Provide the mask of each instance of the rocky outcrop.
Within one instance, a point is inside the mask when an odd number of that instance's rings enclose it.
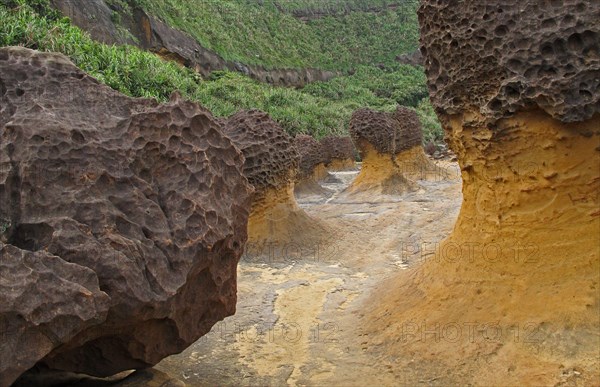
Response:
[[[182,101],[176,96],[166,104],[123,96],[86,75],[61,55],[37,52],[22,48],[1,48],[0,53],[0,255],[0,384],[7,385],[33,366],[32,372],[65,371],[104,377],[126,370],[148,368],[170,354],[178,353],[210,330],[213,324],[236,311],[236,267],[247,237],[246,230],[251,188],[242,173],[243,157],[206,110],[194,103]]]
[[[321,186],[318,182],[326,179],[329,175],[325,166],[325,151],[321,143],[309,135],[298,134],[294,139],[294,145],[298,152],[299,158],[299,168],[295,183],[295,194],[297,198],[300,197],[317,195],[318,196],[329,196],[333,193]]]
[[[395,112],[390,113],[374,111],[369,109],[360,109],[353,113],[350,122],[349,131],[353,141],[360,153],[362,161],[361,171],[348,190],[352,192],[370,191],[375,190],[382,194],[397,194],[418,189],[417,180],[434,179],[438,180],[445,177],[444,170],[436,166],[425,154],[422,144],[422,127],[416,112],[406,107],[398,106]]]
[[[336,72],[312,68],[300,69],[269,69],[259,65],[249,65],[224,59],[216,53],[203,47],[191,36],[169,26],[157,18],[147,13],[142,9],[134,7],[129,12],[119,8],[110,9],[104,0],[79,1],[67,0],[51,0],[53,5],[66,16],[70,17],[73,23],[89,33],[96,40],[109,44],[132,44],[155,53],[167,60],[171,60],[193,69],[206,78],[215,70],[226,70],[239,72],[256,80],[277,86],[300,87],[315,81],[327,81],[338,75]],[[112,14],[118,15],[121,20],[120,24],[114,24]]]
[[[119,31],[113,20],[113,10],[108,6],[104,0],[88,0],[84,1],[72,0],[50,0],[50,4],[61,13],[70,18],[72,23],[89,33],[93,39],[106,44],[135,44],[134,39],[119,32]]]
[[[599,66],[600,2],[571,1],[542,3],[535,1],[444,2],[425,0],[419,12],[422,43],[432,100],[461,168],[463,183],[463,204],[453,232],[442,244],[411,246],[422,258],[435,251],[416,271],[406,272],[393,279],[394,292],[384,288],[372,297],[381,303],[370,310],[366,329],[382,332],[373,338],[397,359],[408,358],[416,364],[434,359],[438,369],[451,369],[462,384],[495,385],[593,385],[600,377],[600,362],[598,357],[600,321],[599,294],[600,253],[598,249],[600,170],[600,111]],[[409,363],[401,361],[397,366],[402,369]],[[419,374],[417,378],[429,380],[430,376]]]
[[[291,137],[266,113],[256,110],[237,112],[225,121],[224,131],[245,155],[244,173],[255,190],[252,201],[252,207],[248,224],[248,239],[251,244],[260,245],[267,243],[282,248],[292,242],[306,242],[314,237],[318,239],[324,236],[325,229],[317,220],[310,217],[299,207],[294,196],[294,184],[298,171],[298,154]]]
[[[351,170],[355,168],[356,150],[351,138],[347,136],[327,136],[319,140],[325,152],[325,162],[326,168],[330,171],[338,171]]]

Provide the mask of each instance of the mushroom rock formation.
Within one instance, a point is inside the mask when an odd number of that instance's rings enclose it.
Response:
[[[181,351],[211,329],[214,323],[236,312],[236,267],[247,238],[247,220],[252,190],[242,172],[243,156],[204,108],[176,97],[164,105],[152,100],[129,98],[101,84],[78,69],[64,56],[14,47],[0,50],[0,385],[9,385],[28,369],[33,373],[62,371],[104,377],[126,370],[148,368],[167,356]]]
[[[248,240],[251,244],[261,246],[267,243],[276,244],[275,248],[284,248],[287,243],[304,243],[325,236],[325,227],[317,220],[310,217],[298,205],[294,196],[294,181],[298,172],[298,153],[293,143],[293,139],[266,113],[256,110],[241,111],[228,118],[223,129],[245,156],[244,173],[255,190],[253,195],[250,216],[248,222]]]
[[[412,181],[422,179],[439,179],[444,176],[444,170],[433,163],[425,154],[422,144],[422,129],[418,116],[414,111],[399,105],[394,113],[390,113],[374,111],[369,109],[360,109],[354,112],[350,122],[349,131],[363,161],[360,173],[349,188],[350,192],[354,192],[379,188],[383,194],[394,193],[400,193],[417,189],[418,185]]]
[[[394,292],[382,287],[373,297],[380,303],[370,310],[366,328],[376,333],[373,342],[385,342],[386,350],[400,360],[405,353],[416,362],[435,360],[436,369],[452,369],[456,379],[446,376],[437,381],[443,384],[514,385],[539,385],[596,384],[600,380],[599,337],[600,217],[598,192],[600,185],[600,2],[566,0],[562,2],[508,1],[467,2],[423,0],[419,12],[422,48],[432,101],[462,170],[464,202],[452,234],[440,245],[405,246],[406,251],[436,251],[415,271],[406,272],[393,279]],[[395,365],[404,371],[403,361]],[[427,379],[422,371],[416,378]]]
[[[351,138],[342,136],[326,136],[319,141],[321,143],[325,152],[325,159],[327,170],[332,171],[339,171],[354,170],[356,165],[355,163],[356,155],[355,148]]]
[[[294,145],[298,152],[299,158],[299,167],[295,183],[295,193],[296,197],[310,196],[314,195],[323,196],[330,196],[333,192],[321,186],[318,182],[327,178],[328,174],[325,164],[325,153],[322,144],[309,135],[298,134],[294,139]]]
[[[348,188],[350,193],[377,189],[380,194],[399,194],[403,192],[417,190],[417,185],[403,174],[402,169],[396,158],[406,158],[402,153],[410,152],[415,147],[421,146],[421,137],[420,126],[407,124],[402,126],[391,114],[365,109],[359,109],[353,113],[350,123],[349,131],[362,159],[362,165],[360,173]]]

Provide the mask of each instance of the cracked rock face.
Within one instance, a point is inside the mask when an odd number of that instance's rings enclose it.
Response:
[[[600,2],[577,0],[553,1],[531,1],[497,0],[482,2],[436,1],[423,1],[419,13],[421,29],[421,41],[432,102],[439,113],[450,115],[462,112],[465,107],[474,107],[489,124],[524,109],[539,108],[561,122],[573,122],[587,120],[600,111]]]
[[[353,113],[350,123],[349,129],[352,139],[361,153],[365,151],[364,147],[368,144],[380,154],[388,154],[392,155],[397,154],[417,146],[422,146],[422,129],[421,124],[417,115],[414,111],[402,106],[398,106],[395,112],[391,113],[374,111],[369,109],[360,109]]]
[[[227,119],[224,124],[224,130],[243,153],[245,158],[244,174],[255,189],[255,197],[260,195],[269,189],[280,189],[290,184],[293,180],[298,167],[298,154],[293,144],[293,139],[282,129],[280,125],[270,118],[268,114],[258,110],[249,110],[236,113]]]
[[[176,96],[167,104],[122,96],[83,73],[63,56],[18,48],[1,48],[0,53],[0,254],[0,347],[0,384],[7,385],[37,363],[40,368],[106,376],[125,370],[150,367],[171,354],[181,351],[211,329],[213,324],[236,311],[236,267],[248,234],[246,229],[251,188],[242,173],[243,157],[207,110],[194,103],[182,101]]]

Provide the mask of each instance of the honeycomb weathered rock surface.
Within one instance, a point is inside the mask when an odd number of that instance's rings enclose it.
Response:
[[[269,189],[279,189],[286,186],[293,181],[298,168],[298,153],[293,144],[293,138],[286,133],[277,122],[271,119],[267,113],[257,110],[241,111],[233,115],[226,120],[223,128],[226,133],[243,153],[245,158],[244,173],[255,189],[255,197],[260,195]]]
[[[298,152],[299,158],[299,172],[298,179],[308,178],[312,176],[317,166],[325,163],[325,152],[322,144],[309,135],[299,134],[294,139],[294,144]]]
[[[246,241],[251,188],[242,173],[243,157],[206,109],[176,97],[164,105],[152,100],[129,98],[103,85],[85,74],[63,56],[14,47],[0,49],[0,255],[0,384],[7,385],[33,366],[105,377],[123,370],[148,368],[167,356],[181,351],[208,331],[218,321],[236,311],[236,267]]]
[[[299,159],[293,138],[284,131],[279,124],[270,118],[268,114],[257,110],[237,112],[225,121],[224,130],[245,156],[244,173],[255,189],[248,221],[248,248],[261,250],[265,246],[275,249],[285,250],[291,243],[311,245],[328,235],[327,228],[318,220],[311,217],[298,205],[294,194],[295,182],[298,172]]]
[[[591,118],[593,114],[600,112],[600,2],[577,0],[551,1],[527,1],[505,0],[464,2],[465,1],[423,1],[419,13],[421,29],[421,43],[432,102],[438,112],[445,115],[460,113],[467,107],[475,108],[488,123],[510,116],[518,111],[537,107],[563,122],[575,122]]]
[[[379,153],[392,155],[397,154],[414,147],[422,145],[422,129],[420,121],[416,113],[412,110],[402,106],[398,106],[395,112],[391,113],[382,112],[371,110],[366,108],[357,110],[353,114],[350,122],[349,131],[353,141],[359,151],[363,152],[364,144],[369,144]]]
[[[599,65],[600,1],[512,1],[504,0],[476,1],[422,0],[420,11],[421,37],[432,99],[461,169],[463,202],[451,235],[438,244],[414,273],[402,272],[389,282],[399,286],[392,292],[386,285],[373,295],[366,330],[374,333],[373,343],[387,343],[381,351],[388,358],[400,359],[401,370],[431,359],[431,353],[440,361],[435,368],[404,381],[408,384],[437,379],[440,369],[451,369],[454,376],[442,384],[531,385],[595,384],[600,378],[599,346],[600,316],[598,231],[600,227],[600,162]],[[444,327],[476,326],[483,321],[494,321],[495,335],[471,335],[465,328],[449,340],[427,340],[434,326],[443,338]],[[398,336],[411,327],[409,340]],[[426,250],[426,243],[414,250]],[[520,334],[512,335],[516,326]],[[495,360],[481,363],[482,358]]]
[[[330,169],[334,170],[350,168],[354,166],[356,155],[356,150],[351,138],[348,136],[326,136],[320,140],[324,150],[326,166]]]

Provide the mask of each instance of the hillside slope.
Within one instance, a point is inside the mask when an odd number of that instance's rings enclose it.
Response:
[[[23,0],[7,0],[0,2],[0,46],[19,45],[40,50],[61,52],[73,60],[76,65],[105,84],[128,95],[138,97],[153,97],[162,101],[167,100],[172,92],[178,91],[186,98],[200,102],[219,116],[228,116],[241,109],[257,108],[266,111],[290,133],[305,133],[320,137],[330,134],[346,134],[349,117],[353,111],[361,107],[369,107],[380,110],[394,110],[397,103],[414,106],[419,113],[426,129],[425,141],[440,141],[442,136],[440,127],[426,97],[425,79],[422,69],[412,66],[395,64],[384,70],[372,67],[357,67],[354,75],[341,77],[329,82],[316,82],[301,90],[270,86],[250,79],[238,73],[214,72],[209,79],[202,79],[197,73],[174,62],[163,60],[157,56],[128,45],[112,46],[93,41],[88,34],[74,26],[51,7],[48,0],[27,1]]]
[[[396,1],[391,9],[386,6],[391,3],[383,0],[325,0],[318,2],[311,0],[296,1],[222,0],[137,0],[108,0],[114,9],[126,10],[135,4],[150,14],[156,16],[171,26],[188,33],[205,47],[215,51],[226,59],[250,64],[263,65],[269,68],[319,68],[333,70],[346,70],[362,64],[366,65],[382,63],[393,64],[395,56],[414,51],[418,46],[418,24],[416,14],[417,0]],[[312,14],[329,10],[324,16],[306,21],[294,16]]]

